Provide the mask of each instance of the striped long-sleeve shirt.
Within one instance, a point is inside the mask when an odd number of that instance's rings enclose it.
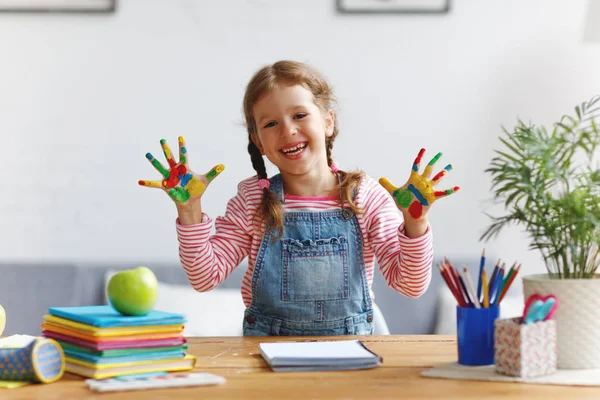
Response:
[[[211,290],[218,285],[248,256],[248,269],[243,279],[241,291],[245,305],[249,306],[252,300],[251,281],[258,250],[265,231],[265,224],[257,216],[262,196],[256,176],[239,182],[237,195],[228,202],[224,216],[216,217],[215,233],[211,236],[212,220],[204,213],[202,223],[183,226],[176,220],[180,259],[191,285],[199,292]],[[433,253],[432,235],[430,226],[423,236],[409,239],[405,234],[402,218],[391,196],[377,181],[367,176],[360,184],[354,201],[362,212],[357,215],[364,246],[363,250],[369,289],[372,285],[376,260],[385,279],[389,286],[408,297],[415,298],[423,294],[430,284]],[[309,198],[285,195],[284,211],[316,211],[339,210],[341,205],[338,197]]]

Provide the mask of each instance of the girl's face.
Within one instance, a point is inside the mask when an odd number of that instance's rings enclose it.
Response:
[[[327,164],[325,138],[333,134],[334,116],[332,111],[325,112],[314,103],[313,94],[301,85],[288,86],[284,85],[277,85],[272,91],[260,99],[253,107],[253,112],[257,130],[252,139],[259,149],[280,171],[283,176],[331,173]]]

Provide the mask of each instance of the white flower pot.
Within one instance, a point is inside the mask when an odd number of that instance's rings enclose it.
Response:
[[[558,369],[585,369],[600,368],[600,276],[597,275],[595,279],[550,279],[547,274],[523,276],[523,289],[525,300],[532,294],[537,293],[543,296],[551,294],[555,295],[559,303],[554,318],[556,320],[557,330]]]

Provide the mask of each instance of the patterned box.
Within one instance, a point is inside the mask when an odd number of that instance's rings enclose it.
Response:
[[[500,374],[528,378],[551,374],[557,370],[557,332],[555,320],[542,321],[526,324],[521,324],[521,317],[507,319],[499,319],[495,321],[494,334],[495,371]]]

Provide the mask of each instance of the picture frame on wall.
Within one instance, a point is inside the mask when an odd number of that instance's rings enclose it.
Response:
[[[341,13],[364,14],[444,14],[449,12],[450,8],[450,0],[337,0],[337,11]]]
[[[0,13],[6,12],[25,13],[115,13],[117,0],[0,0]]]

